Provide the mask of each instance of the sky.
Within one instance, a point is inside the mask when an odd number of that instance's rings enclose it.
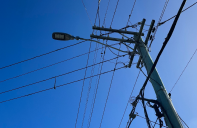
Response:
[[[123,67],[123,63],[128,64],[129,59],[128,55],[107,62],[90,67],[86,70],[87,60],[89,65],[102,62],[103,56],[105,61],[117,57],[106,47],[105,56],[101,45],[94,42],[87,41],[68,48],[64,47],[80,42],[76,40],[64,41],[52,40],[52,32],[63,32],[89,39],[91,33],[99,35],[100,31],[93,31],[92,25],[101,26],[108,28],[119,29],[126,26],[131,11],[135,0],[111,0],[108,7],[108,1],[101,0],[99,8],[99,17],[96,16],[98,4],[98,0],[59,0],[53,1],[41,0],[22,0],[18,1],[12,0],[7,0],[0,3],[0,15],[1,19],[0,30],[1,45],[0,50],[0,57],[1,61],[0,66],[0,108],[1,117],[0,128],[39,128],[92,127],[92,128],[99,127],[105,128],[110,127],[114,127],[118,128],[130,95],[139,72],[134,63],[131,68],[124,68],[115,71],[113,77],[113,69]],[[197,48],[197,36],[197,19],[195,15],[197,11],[197,5],[194,6],[181,14],[171,38],[162,54],[156,67],[167,91],[170,92],[180,75]],[[197,55],[194,55],[192,59],[174,88],[171,93],[172,102],[177,112],[190,128],[197,127],[197,115],[196,88]],[[136,0],[135,6],[131,15],[129,26],[146,19],[144,30],[148,30],[151,22],[154,18],[156,25],[162,12],[165,0],[156,1]],[[172,24],[173,19],[158,27],[156,35],[151,47],[150,54],[154,61],[165,39]],[[169,1],[161,21],[163,21],[177,14],[182,1]],[[137,96],[146,78],[141,72],[135,87],[132,96]],[[147,127],[145,119],[137,116],[131,124],[131,127]],[[152,86],[149,82],[145,90],[145,98],[157,99]],[[129,105],[120,126],[122,128],[126,126],[132,106]],[[53,51],[60,48],[64,49],[24,62],[7,67],[6,66],[37,56]],[[148,113],[150,120],[156,121],[155,111],[147,107]],[[68,61],[63,61],[68,59],[88,52],[89,48],[93,50],[100,48],[97,52],[93,52],[76,58]],[[145,118],[142,106],[139,103],[135,111],[141,116]],[[14,77],[59,62],[61,63],[15,78]],[[108,41],[107,44],[117,44],[113,46],[128,51],[124,45],[119,45],[114,41]],[[92,117],[90,122],[90,116],[94,99],[95,92],[97,92]],[[195,0],[186,1],[184,9],[196,2]],[[120,34],[112,33],[109,37],[122,38]],[[98,75],[91,79],[81,80],[85,77],[91,76],[91,74]],[[49,88],[53,89],[31,95],[27,95]],[[129,28],[126,30],[136,32],[138,28]],[[82,88],[83,86],[83,90],[79,112],[78,111]],[[103,72],[112,71],[99,76],[101,67]],[[60,75],[82,68],[84,69],[64,75]],[[17,88],[23,86],[27,86],[25,87],[4,93],[3,92]],[[112,50],[115,54],[124,55],[124,53]],[[139,56],[135,55],[133,63],[138,61]],[[67,83],[80,80],[80,81],[69,84]],[[145,36],[141,39],[145,39],[147,31],[145,31]],[[10,99],[14,99],[6,102],[1,102]],[[106,43],[106,41],[98,40],[101,42]],[[144,66],[142,71],[146,72]],[[58,87],[53,90],[54,85]],[[104,107],[107,99],[106,109]],[[98,91],[95,90],[98,84]],[[110,85],[112,77],[114,79]],[[108,98],[107,97],[110,88],[110,92]],[[116,61],[119,62],[115,67]],[[102,115],[103,119],[101,123]]]

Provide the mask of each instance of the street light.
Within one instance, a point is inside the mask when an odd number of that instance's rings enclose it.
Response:
[[[98,43],[102,45],[106,45],[104,46],[112,48],[121,52],[128,53],[127,51],[123,51],[117,48],[111,46],[107,44],[102,43],[98,41],[89,39],[85,39],[78,36],[75,37],[69,34],[60,32],[55,32],[52,34],[52,38],[56,40],[60,40],[64,41],[71,40],[75,40],[73,39],[79,40],[92,41]]]
[[[74,40],[75,37],[69,34],[65,33],[58,32],[54,32],[52,35],[52,38],[56,40],[63,40],[61,41],[70,40]]]

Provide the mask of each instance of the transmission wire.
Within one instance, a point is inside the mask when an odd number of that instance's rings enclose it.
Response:
[[[84,79],[82,87],[81,94],[80,98],[79,105],[78,109],[77,114],[75,125],[75,128],[76,128],[77,123],[78,119],[79,112],[80,108],[81,102],[83,91],[85,79],[87,70],[87,67],[85,71]],[[99,4],[98,2],[98,6],[95,20],[94,25],[96,24],[97,14],[98,16],[99,10]],[[86,67],[88,64],[89,59],[89,55],[88,53],[88,57]],[[91,47],[91,43],[90,42],[89,53],[90,51]],[[94,30],[93,31],[94,33]]]
[[[10,78],[5,79],[0,81],[0,83],[10,80],[16,78],[29,74],[43,69],[56,65],[62,63],[76,58],[90,53],[101,49],[103,48],[98,48],[98,49],[90,51],[91,52],[88,52],[78,55],[74,57],[72,57],[68,59],[61,61],[60,61],[56,63],[54,63],[50,65],[43,67],[30,71],[23,74],[18,75]],[[114,44],[110,45],[110,46],[120,44],[118,43]]]
[[[170,92],[171,93],[175,86],[178,82],[185,70],[189,64],[195,54],[197,50],[197,49],[196,49],[192,56],[186,65],[184,69],[175,83]]]
[[[177,16],[175,14],[174,16],[160,23],[159,22],[159,26],[160,26],[170,20],[174,18],[175,17]],[[197,4],[197,2],[196,2],[190,6],[182,11],[181,13],[185,11],[190,8],[196,4]]]
[[[165,0],[167,1],[165,3],[161,14],[156,27],[155,26],[155,30],[153,34],[151,42],[148,48],[149,51],[150,49],[150,48],[154,39],[155,39],[155,37],[159,24],[161,21],[164,14],[166,8],[168,4],[169,0]]]
[[[100,81],[100,77],[99,75],[97,86],[96,84],[96,89],[93,100],[92,107],[90,114],[88,125],[87,127],[89,128],[90,126],[92,116],[94,108],[94,106],[95,102],[98,89],[98,86]],[[117,5],[118,7],[119,0],[118,0],[116,6],[112,19],[110,26],[111,28],[113,21],[114,17],[116,13]],[[103,61],[104,59],[106,49],[106,45],[105,47],[104,53],[103,57]],[[102,71],[103,64],[102,62],[100,72]],[[106,43],[107,45],[107,41],[106,39]]]
[[[52,87],[47,89],[46,89],[31,93],[21,96],[6,100],[0,102],[1,103],[3,103],[14,100],[25,97],[35,94],[46,91],[53,89],[54,89],[54,87]],[[74,81],[64,84],[56,86],[56,88],[59,87],[60,87],[74,83],[84,80],[84,78],[81,79],[77,79],[79,80]],[[110,70],[102,73],[91,76],[85,78],[86,79],[100,75],[108,73],[114,71],[114,69]],[[115,69],[116,70],[118,70],[126,67],[123,67],[119,68]]]
[[[22,86],[16,88],[1,92],[0,93],[1,94],[16,90],[26,87],[32,85],[37,84],[42,82],[47,81],[51,79],[52,79],[62,76],[72,73],[78,71],[89,68],[90,67],[97,65],[101,63],[102,63],[115,59],[119,57],[117,57],[104,61],[98,63],[88,66],[78,69],[72,71],[59,75],[48,78],[43,80],[39,81],[29,84]]]
[[[104,108],[101,120],[99,128],[101,128],[102,122],[104,117],[105,111],[107,104],[110,92],[112,84],[112,83],[114,76],[115,71],[117,64],[118,59],[117,57],[116,62],[112,76],[110,85],[107,96]],[[121,47],[121,43],[119,48],[120,50]],[[118,51],[118,55],[119,57],[119,53]]]
[[[43,54],[30,58],[25,60],[14,63],[0,68],[1,69],[2,69],[16,65],[27,61],[32,60],[36,58],[41,57],[45,55],[47,55],[58,51],[64,49],[77,45],[86,41],[82,41],[77,43],[76,43],[68,46],[57,49]]]
[[[126,112],[127,108],[129,104],[129,100],[128,101],[126,106],[122,117],[118,128],[120,128],[122,121]],[[136,79],[131,93],[129,98],[130,99],[134,90],[136,84],[140,74],[140,70],[139,72]]]

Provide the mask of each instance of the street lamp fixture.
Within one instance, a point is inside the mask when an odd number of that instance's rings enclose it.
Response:
[[[65,33],[58,32],[54,32],[52,35],[52,38],[56,40],[60,40],[64,41],[69,40],[74,40],[75,37],[69,34]]]
[[[95,40],[82,38],[78,36],[75,37],[69,34],[60,32],[55,32],[52,34],[52,38],[56,40],[62,40],[63,41],[72,40],[76,39],[77,40],[92,41],[98,43],[102,45],[106,45],[104,46],[112,48],[121,52],[128,53],[127,51],[124,51],[117,48],[111,46],[107,44],[105,44]]]

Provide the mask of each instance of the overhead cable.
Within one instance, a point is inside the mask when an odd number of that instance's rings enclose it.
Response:
[[[129,101],[132,96],[132,94],[136,85],[138,79],[140,74],[140,70],[135,81],[135,83],[132,90],[130,95],[129,98],[129,99],[126,106],[122,117],[118,128],[120,128],[121,124],[126,112],[127,108],[129,104]]]
[[[175,17],[177,16],[175,14],[174,16],[160,23],[159,22],[159,26],[160,26],[170,20],[174,18]],[[182,11],[181,13],[185,11],[190,8],[196,4],[197,4],[197,2],[196,2],[190,6]]]
[[[99,74],[98,79],[96,86],[96,89],[94,95],[92,106],[91,111],[90,109],[90,114],[88,122],[88,126],[87,127],[89,128],[90,126],[93,113],[94,109],[94,106],[96,99],[98,88],[98,87],[100,80],[100,76]],[[118,0],[116,5],[114,13],[112,19],[110,26],[110,28],[111,28],[115,14],[116,14],[116,10],[119,2],[119,0]],[[106,48],[107,43],[107,39],[106,42],[106,46],[105,44],[104,54],[102,59],[104,60]],[[100,72],[102,71],[103,64],[102,62]]]
[[[87,70],[87,69],[86,67],[84,78],[82,87],[81,92],[79,103],[77,114],[75,125],[75,128],[76,128],[78,119],[79,112],[82,98],[83,94],[83,91],[85,79]],[[99,0],[98,1],[98,6],[96,15],[94,25],[96,24],[97,16],[98,15],[99,17],[99,8],[100,4]],[[86,66],[88,65],[89,58],[90,52],[88,55]],[[89,53],[91,49],[91,46],[92,40],[89,47]],[[99,26],[100,24],[100,16],[99,18]],[[93,31],[94,33],[94,30]]]
[[[112,76],[109,88],[107,96],[105,103],[104,108],[102,115],[102,116],[99,128],[101,128],[102,123],[104,116],[107,104],[109,96],[111,89],[114,76],[115,72],[115,70],[114,70]],[[118,59],[117,57],[116,61],[114,69],[117,69],[116,68]],[[121,47],[121,43],[119,48],[120,50]],[[119,57],[119,53],[118,51],[118,55]]]
[[[150,49],[150,48],[154,39],[155,39],[155,37],[159,24],[161,21],[164,14],[166,8],[168,4],[169,0],[165,0],[167,1],[165,3],[161,14],[156,27],[155,28],[152,38],[152,39],[148,48],[149,51]]]
[[[87,15],[92,26],[93,26],[92,22],[89,15],[86,7],[83,0],[81,0],[84,7]]]
[[[175,83],[170,92],[171,93],[175,86],[178,82],[185,70],[189,64],[195,54],[197,50],[197,49],[196,49],[192,56],[186,65],[184,69]]]
[[[88,88],[86,100],[85,107],[83,115],[82,123],[81,128],[83,128],[84,121],[87,108],[88,100],[89,100],[89,96],[91,88],[93,76],[91,79],[90,77],[89,83],[89,87]],[[97,63],[96,62],[98,50],[94,53],[94,54],[93,64]],[[91,77],[94,73],[95,66],[96,65],[92,66],[91,73]],[[97,43],[95,49],[97,49],[98,45]]]
[[[32,95],[40,93],[46,91],[53,89],[55,88],[53,87],[46,89],[31,93],[21,96],[6,100],[2,101],[0,101],[0,103],[4,103],[10,101],[18,99]],[[79,79],[75,81],[74,81],[64,84],[56,86],[56,88],[60,87],[74,83],[84,80],[84,79],[84,78],[80,79]],[[102,75],[113,71],[115,70],[113,69],[102,73],[87,77],[85,79],[88,79],[92,77],[94,77],[100,75]],[[126,67],[122,67],[115,69],[116,70],[118,70],[124,68]]]
[[[93,52],[99,50],[103,48],[99,48],[94,50],[93,50],[89,52],[84,53],[70,58],[62,61],[60,61],[56,63],[54,63],[50,65],[43,67],[41,67],[41,68],[30,71],[23,74],[18,75],[13,77],[2,80],[0,82],[1,83],[9,80],[23,76],[37,71],[50,67],[64,62],[74,59],[79,57]],[[110,45],[111,46],[119,44],[120,43],[118,43]]]
[[[132,14],[133,10],[135,6],[136,0],[135,0],[132,8],[127,22],[127,27],[129,22],[129,21]]]
[[[97,65],[101,63],[107,62],[108,61],[113,60],[117,58],[122,57],[120,56],[118,57],[117,57],[107,60],[101,62],[88,66],[78,69],[72,71],[59,75],[48,78],[43,80],[39,81],[29,84],[22,86],[16,88],[1,92],[0,93],[1,94],[16,90],[26,87],[30,86],[31,85],[37,84],[42,82],[47,81],[51,79],[52,79],[62,76],[67,75],[74,72],[89,68],[90,67]],[[122,58],[124,56],[123,54]]]
[[[86,41],[82,41],[77,43],[76,43],[68,46],[57,49],[43,54],[30,58],[25,60],[14,63],[3,67],[0,67],[0,69],[2,69],[16,65],[27,61],[32,60],[36,58],[44,56],[58,51],[71,47],[82,43]]]
[[[150,120],[150,122],[154,123],[158,125],[161,125],[158,123]],[[139,115],[136,116],[143,118],[144,119],[146,119],[146,118]],[[161,126],[164,127],[168,128],[168,126]]]
[[[105,15],[103,23],[102,27],[103,26],[104,26],[107,13],[110,1],[110,0],[108,2],[108,3]]]

